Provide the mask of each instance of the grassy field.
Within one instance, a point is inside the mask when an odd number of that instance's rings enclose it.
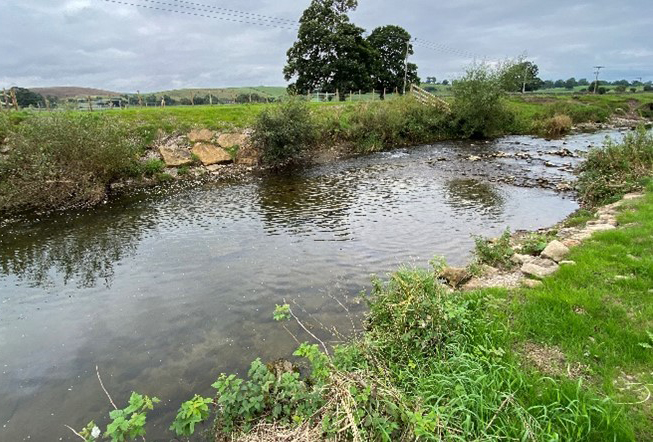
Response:
[[[215,98],[229,100],[234,100],[240,95],[258,94],[260,97],[277,99],[288,95],[286,87],[260,86],[255,87],[243,87],[221,88],[197,88],[172,90],[153,92],[156,96],[168,95],[173,99],[178,101],[184,98],[188,99],[191,95],[204,97],[210,94]]]
[[[576,123],[591,121],[601,122],[620,109],[627,111],[631,109],[631,103],[637,107],[653,103],[653,93],[640,93],[642,94],[598,95],[584,95],[572,98],[568,95],[539,96],[528,95],[524,97],[511,95],[507,102],[516,115],[517,123],[514,132],[529,132],[531,123],[535,120],[552,116],[558,113],[569,114]],[[257,115],[269,105],[263,104],[243,104],[241,105],[184,106],[129,108],[130,109],[103,111],[110,115],[131,122],[159,128],[169,131],[177,129],[183,130],[196,126],[219,130],[232,127],[241,128],[251,126]],[[359,97],[355,96],[352,101],[343,102],[311,103],[312,108],[317,109],[348,106],[359,101]],[[360,99],[366,102],[375,100],[379,102],[377,97],[373,97],[369,94],[364,94]]]

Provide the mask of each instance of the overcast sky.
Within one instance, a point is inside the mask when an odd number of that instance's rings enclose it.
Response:
[[[281,73],[286,51],[296,37],[296,31],[180,14],[97,0],[0,0],[0,87],[79,86],[102,88],[121,92],[148,91],[190,87],[216,87],[262,85],[286,85]],[[360,0],[359,9],[350,16],[355,23],[369,30],[384,24],[397,24],[406,28],[413,36],[442,46],[442,51],[418,46],[413,61],[418,64],[420,77],[456,78],[472,60],[468,54],[497,59],[516,56],[524,52],[539,65],[542,79],[592,77],[593,65],[605,65],[603,79],[653,80],[653,0],[451,0],[443,2],[431,0]],[[192,0],[196,3],[248,13],[221,17],[252,21],[261,15],[296,21],[311,0]],[[202,12],[181,7],[195,7],[189,1],[169,0],[121,0],[131,3],[218,16],[219,9]]]

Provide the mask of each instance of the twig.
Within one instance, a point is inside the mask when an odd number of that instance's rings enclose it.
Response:
[[[327,356],[329,354],[328,348],[325,343],[316,336],[309,330],[304,326],[304,325],[294,313],[290,307],[288,307],[288,310],[291,315],[300,326],[303,329],[312,337],[318,342],[320,343],[324,350]],[[284,298],[284,304],[287,304],[285,300]]]
[[[301,343],[293,333],[284,325],[283,326],[283,327],[290,335],[295,341],[298,345],[301,345]]]
[[[99,371],[99,368],[96,364],[96,373],[101,387],[111,403],[115,410],[118,410],[118,408],[115,404],[105,387],[101,378]]]
[[[506,404],[512,400],[512,396],[508,395],[501,404],[492,418],[486,427],[485,431],[487,432],[491,427],[493,423],[500,413]]]
[[[71,427],[67,425],[63,425],[67,428],[77,436],[82,439],[82,440],[86,442],[86,438],[84,437],[80,434],[74,429]]]

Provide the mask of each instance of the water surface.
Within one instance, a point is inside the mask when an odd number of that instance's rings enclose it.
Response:
[[[78,428],[109,413],[110,407],[96,379],[95,366],[99,365],[107,388],[121,405],[132,390],[159,397],[164,402],[152,416],[148,440],[170,440],[167,428],[180,402],[197,393],[210,394],[210,385],[223,370],[243,372],[254,357],[270,360],[288,356],[297,344],[270,318],[275,305],[294,300],[294,309],[308,322],[350,333],[363,309],[356,301],[356,294],[367,287],[370,275],[387,273],[401,264],[425,266],[434,255],[443,255],[451,264],[465,264],[473,246],[473,235],[498,235],[505,229],[533,229],[553,225],[578,208],[572,197],[550,189],[571,177],[569,169],[578,160],[549,154],[563,147],[578,152],[600,142],[605,133],[549,142],[528,137],[507,137],[490,143],[446,143],[382,153],[282,174],[257,177],[238,183],[208,184],[187,189],[155,190],[120,199],[94,211],[71,213],[0,228],[0,441],[71,439],[63,423]],[[510,156],[469,162],[466,157],[502,151]],[[301,339],[310,339],[291,325]],[[320,330],[323,339],[334,339]]]

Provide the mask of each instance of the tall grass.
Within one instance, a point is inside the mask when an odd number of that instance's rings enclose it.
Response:
[[[124,123],[104,116],[87,114],[73,115],[54,113],[29,118],[8,132],[4,144],[10,149],[7,157],[0,162],[0,211],[43,210],[92,205],[102,200],[106,195],[107,185],[134,172],[143,141]]]
[[[653,134],[642,127],[636,131],[628,133],[620,144],[608,139],[602,147],[593,149],[589,153],[586,159],[580,166],[577,185],[581,198],[586,204],[593,205],[611,201],[630,191],[641,189],[647,181],[653,177]]]

